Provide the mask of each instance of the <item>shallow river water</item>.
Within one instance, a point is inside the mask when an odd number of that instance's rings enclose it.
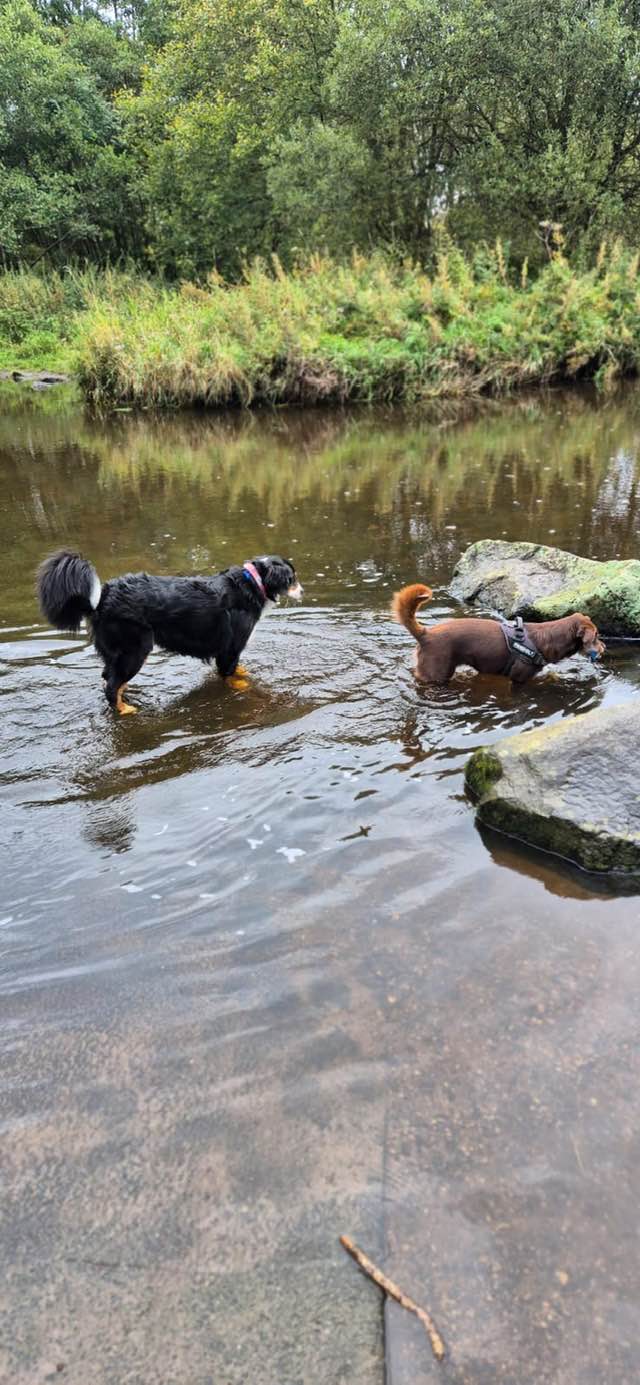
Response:
[[[329,1385],[383,1382],[407,1385],[426,1381],[570,1385],[636,1381],[640,1340],[639,899],[612,895],[578,872],[477,831],[462,780],[469,753],[507,734],[638,695],[640,646],[613,645],[598,668],[572,658],[521,690],[462,671],[447,689],[417,689],[411,676],[412,640],[387,615],[395,586],[424,579],[436,592],[426,620],[457,613],[447,588],[459,552],[479,537],[543,540],[592,557],[637,556],[640,531],[640,394],[630,391],[602,404],[580,394],[517,401],[462,423],[378,413],[89,420],[73,400],[3,395],[0,408],[0,694],[1,702],[0,1091],[3,1276],[0,1378],[15,1382],[66,1381],[76,1385]],[[293,557],[306,592],[302,606],[281,606],[260,624],[246,656],[251,687],[235,693],[199,664],[155,652],[129,690],[140,715],[119,720],[105,706],[98,662],[85,638],[56,634],[42,624],[32,595],[35,565],[60,543],[81,547],[104,578],[129,570],[204,573],[267,551]],[[381,1301],[337,1242],[346,1232],[433,1313],[450,1349],[445,1367],[435,1366],[419,1323]]]

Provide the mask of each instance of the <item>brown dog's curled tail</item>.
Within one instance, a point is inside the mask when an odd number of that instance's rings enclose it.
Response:
[[[417,642],[423,642],[427,635],[426,629],[416,620],[416,611],[423,602],[431,600],[433,595],[432,590],[424,584],[413,584],[403,588],[394,594],[391,607],[393,618],[404,625]]]

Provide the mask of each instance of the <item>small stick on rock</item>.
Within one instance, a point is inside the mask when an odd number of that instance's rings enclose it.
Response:
[[[340,1242],[366,1275],[372,1279],[385,1293],[406,1309],[414,1313],[422,1323],[428,1335],[434,1356],[439,1361],[443,1361],[445,1354],[445,1345],[428,1312],[403,1293],[396,1284],[385,1275],[353,1242],[347,1235],[340,1235]]]

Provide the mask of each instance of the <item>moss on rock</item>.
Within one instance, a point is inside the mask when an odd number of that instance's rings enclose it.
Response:
[[[502,775],[502,768],[499,758],[489,750],[484,748],[475,752],[466,766],[465,779],[467,787],[476,799],[482,798]]]

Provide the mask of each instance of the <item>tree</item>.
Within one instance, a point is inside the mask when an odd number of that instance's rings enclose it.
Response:
[[[226,274],[238,274],[244,258],[268,253],[286,240],[268,189],[268,174],[279,138],[300,120],[307,123],[323,118],[323,86],[326,61],[332,48],[336,27],[333,0],[189,0],[178,13],[174,35],[147,71],[140,97],[127,97],[123,103],[130,143],[137,157],[148,206],[148,230],[158,263],[170,273],[200,274],[215,266]]]
[[[628,6],[616,0],[390,0],[361,0],[344,8],[329,82],[332,121],[348,124],[382,170],[383,195],[374,209],[394,239],[419,256],[428,253],[434,219],[446,215],[451,232],[468,247],[482,238],[506,237],[519,257],[544,257],[540,221],[562,222],[567,243],[574,249],[604,233],[635,229],[640,221],[640,29]]]
[[[102,87],[109,87],[114,81],[115,51],[111,35],[102,49],[102,74],[93,74],[85,62],[73,23],[68,34],[48,22],[25,0],[10,0],[0,11],[0,250],[5,264],[43,251],[88,254],[99,257],[136,247],[136,236],[130,180],[130,162],[120,138],[120,120]]]
[[[631,6],[610,0],[496,0],[476,12],[465,59],[465,97],[453,170],[457,196],[450,215],[451,229],[465,240],[507,234],[519,254],[541,252],[540,221],[561,222],[567,248],[591,247],[603,233],[637,235],[640,225],[640,30]]]
[[[237,277],[246,258],[276,252],[287,262],[304,250],[327,249],[338,256],[379,245],[428,261],[440,225],[467,249],[500,236],[516,260],[544,261],[549,237],[541,224],[561,224],[566,246],[585,255],[603,235],[640,235],[640,0],[110,0],[0,0],[0,247],[7,261],[48,245],[82,255],[136,254],[174,276],[203,276],[213,268]]]

